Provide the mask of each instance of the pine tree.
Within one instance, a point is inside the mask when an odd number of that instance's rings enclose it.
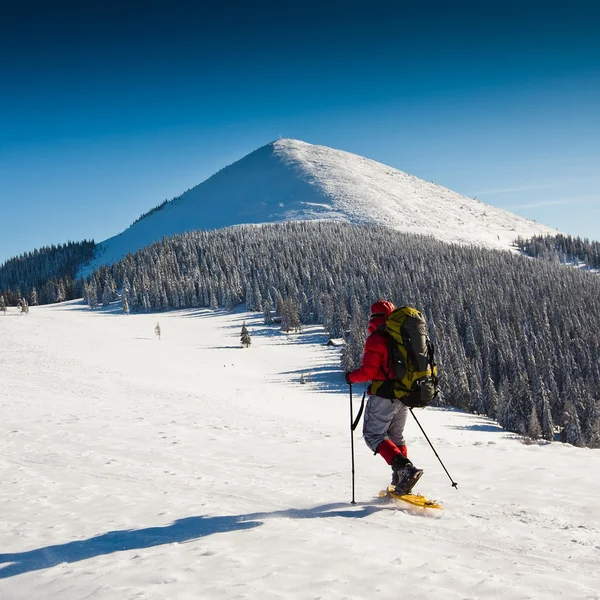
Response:
[[[532,407],[531,413],[530,415],[527,433],[528,437],[533,440],[537,440],[542,436],[542,432],[537,414],[535,407]]]
[[[275,308],[277,315],[282,316],[283,304],[283,298],[279,290],[277,288],[275,291]]]
[[[582,405],[581,418],[583,439],[586,445],[590,447],[599,447],[600,443],[600,403],[594,398],[588,389],[581,396]]]
[[[102,292],[102,306],[108,306],[113,299],[113,289],[111,279],[107,271],[107,274],[105,278],[103,287]]]
[[[563,427],[561,433],[561,441],[577,446],[582,445],[582,435],[581,428],[576,408],[573,402],[569,401],[565,405],[563,416]]]
[[[3,295],[1,296],[0,297],[0,311],[4,312],[5,316],[6,315],[7,309],[7,307],[5,299]]]
[[[62,279],[61,279],[57,287],[55,302],[64,302],[66,299],[66,294],[65,285]]]
[[[252,280],[252,283],[246,286],[246,294],[245,301],[246,309],[250,311],[256,311],[260,309],[262,305],[262,296],[260,292],[260,289],[256,280]]]
[[[329,333],[333,338],[343,337],[349,324],[349,318],[345,303],[338,298],[337,305],[338,309],[334,310],[329,327]]]
[[[87,304],[92,310],[98,306],[98,300],[97,296],[96,287],[93,282],[88,285],[87,296]]]
[[[322,322],[326,329],[331,333],[331,327],[333,320],[334,311],[333,302],[330,294],[326,293],[321,295],[320,299]]]
[[[209,307],[215,310],[218,309],[219,305],[214,285],[210,285],[209,290]]]
[[[265,325],[269,325],[273,323],[272,312],[272,304],[270,300],[271,299],[264,300],[263,307],[264,323]]]
[[[543,381],[540,381],[538,385],[537,396],[535,403],[541,412],[541,435],[546,441],[554,441],[554,426],[546,387]]]
[[[469,386],[469,410],[476,414],[485,414],[485,408],[484,397],[480,383],[481,379],[476,369],[469,359],[467,362],[467,376],[470,383]]]
[[[522,435],[527,435],[529,420],[533,405],[532,395],[527,376],[522,370],[514,369],[509,387],[511,396],[509,406],[506,417],[507,421],[507,428]]]
[[[485,414],[495,419],[497,415],[498,399],[498,394],[494,383],[489,373],[484,382],[483,397]]]
[[[159,308],[162,310],[167,310],[169,307],[169,302],[166,291],[162,286],[159,293],[159,303],[160,301]]]
[[[310,306],[307,295],[304,290],[301,290],[298,297],[300,320],[303,323],[310,323]]]
[[[241,345],[246,348],[248,348],[251,344],[251,338],[248,330],[246,324],[244,320],[241,332]]]
[[[157,323],[154,330],[156,335],[158,336],[160,342],[161,338],[161,329],[159,324],[157,321]]]
[[[341,361],[342,371],[347,372],[355,369],[360,366],[366,337],[365,328],[364,324],[365,320],[364,314],[360,309],[353,317],[350,326],[350,332],[342,350]]]
[[[262,295],[257,281],[255,280],[253,283],[253,291],[255,306],[254,310],[258,311],[261,309],[263,301]]]
[[[509,384],[509,379],[503,379],[500,384],[498,390],[498,396],[497,413],[496,418],[499,424],[505,429],[510,429],[508,416],[510,411],[510,402],[511,396]]]
[[[129,303],[126,295],[123,296],[122,306],[122,310],[124,314],[129,314],[130,312]]]
[[[128,305],[131,301],[131,297],[135,295],[135,291],[133,290],[131,285],[127,276],[126,275],[123,277],[122,290],[123,299],[127,299]]]
[[[600,417],[596,421],[589,425],[588,432],[586,440],[586,444],[588,447],[597,449],[600,448]]]
[[[460,364],[460,361],[457,361],[459,365],[454,372],[456,378],[451,382],[454,384],[449,393],[450,403],[456,407],[465,410],[469,410],[471,393],[465,363]],[[449,381],[447,377],[445,381]]]
[[[297,303],[293,298],[289,297],[282,301],[280,314],[281,318],[281,329],[286,332],[293,330],[297,332],[301,330],[301,325]]]

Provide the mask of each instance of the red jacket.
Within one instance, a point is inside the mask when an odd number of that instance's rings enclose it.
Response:
[[[384,333],[376,329],[386,322],[386,316],[381,316],[370,319],[369,328],[370,334],[365,342],[364,351],[361,367],[349,373],[348,378],[350,382],[355,383],[370,381],[383,381],[388,379],[387,372],[389,372],[389,358],[388,341]]]

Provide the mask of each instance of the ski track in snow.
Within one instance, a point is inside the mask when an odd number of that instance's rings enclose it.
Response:
[[[355,436],[357,505],[351,505],[349,401],[338,365],[339,350],[325,347],[326,335],[316,326],[290,337],[264,325],[256,313],[197,310],[125,316],[107,308],[92,313],[76,301],[67,304],[31,308],[30,315],[19,315],[14,308],[0,318],[2,365],[0,459],[0,596],[1,600],[148,599],[407,599],[600,599],[600,510],[598,506],[600,453],[560,444],[527,445],[486,418],[445,409],[420,410],[417,414],[460,489],[454,489],[413,421],[407,427],[410,456],[426,473],[416,490],[443,502],[444,512],[423,514],[375,497],[388,482],[388,467]],[[253,339],[250,349],[239,348],[240,329],[245,319]],[[300,373],[312,372],[313,383],[299,385]],[[157,320],[163,332],[160,342],[153,332]],[[354,411],[359,408],[359,391],[355,389]]]

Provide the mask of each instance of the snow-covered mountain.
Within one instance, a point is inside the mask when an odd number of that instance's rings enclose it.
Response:
[[[517,236],[528,237],[536,234],[557,233],[555,230],[475,200],[372,160],[347,152],[290,139],[281,139],[262,147],[222,170],[162,208],[144,217],[120,234],[105,241],[99,246],[96,259],[85,271],[118,259],[129,252],[136,251],[164,237],[196,229],[212,229],[241,224],[317,219],[333,219],[365,224],[385,225],[398,230],[431,235],[445,241],[507,248]]]

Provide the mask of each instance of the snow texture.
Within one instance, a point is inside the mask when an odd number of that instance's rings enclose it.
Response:
[[[357,505],[351,505],[349,397],[338,366],[340,349],[326,346],[327,337],[319,327],[307,327],[302,334],[284,335],[255,313],[190,310],[125,316],[114,307],[91,312],[78,302],[32,308],[29,315],[19,315],[14,307],[0,317],[2,348],[2,393],[0,397],[0,599],[5,600],[93,600],[368,599],[596,599],[600,599],[600,481],[600,452],[561,444],[527,445],[488,419],[446,409],[418,410],[419,419],[460,488],[455,491],[413,420],[406,426],[409,455],[426,472],[416,489],[444,504],[441,514],[418,514],[406,507],[377,499],[377,492],[389,483],[389,467],[355,436]],[[241,349],[238,336],[245,320],[252,338],[252,348]],[[312,373],[311,383],[300,384],[301,374]],[[162,331],[161,340],[153,333],[158,320]],[[355,385],[355,413],[361,390]]]
[[[226,226],[295,220],[332,219],[364,224],[378,224],[413,233],[431,235],[444,241],[508,249],[519,234],[525,238],[540,234],[557,234],[557,231],[379,163],[351,153],[289,139],[281,139],[262,147],[221,171],[168,204],[143,218],[120,234],[101,243],[95,260],[80,273],[86,275],[99,265],[112,263],[128,253],[145,247],[163,237],[197,229],[218,229]]]

